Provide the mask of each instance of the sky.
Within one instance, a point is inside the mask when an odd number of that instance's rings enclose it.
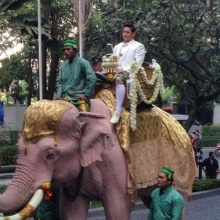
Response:
[[[4,43],[2,42],[5,41],[8,43],[11,42],[12,48],[7,49],[5,52],[0,51],[0,60],[5,59],[3,58],[9,57],[13,54],[17,53],[18,52],[22,49],[23,45],[24,44],[18,43],[16,43],[16,39],[15,37],[11,37],[10,35],[10,31],[8,31],[2,34],[0,43]]]
[[[9,57],[13,54],[17,53],[18,52],[22,49],[23,45],[24,44],[20,44],[20,43],[16,45],[12,48],[7,49],[5,53],[4,51],[0,56],[0,60],[5,59],[3,58]]]

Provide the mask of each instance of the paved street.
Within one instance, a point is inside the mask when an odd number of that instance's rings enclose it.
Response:
[[[185,216],[185,220],[220,220],[220,211],[219,207],[220,201],[220,196],[216,194],[216,196],[207,197],[205,198],[196,200],[191,202],[187,202],[186,205]],[[134,211],[132,212],[130,220],[146,220],[147,218],[148,212],[147,208],[142,210]],[[88,218],[88,220],[105,220],[105,218],[103,217],[95,217],[91,218]]]

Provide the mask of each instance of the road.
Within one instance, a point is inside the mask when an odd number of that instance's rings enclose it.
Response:
[[[220,208],[219,210],[220,196],[218,195],[214,196],[208,197],[201,199],[200,199],[190,202],[186,202],[185,209],[185,220],[220,220]],[[132,211],[130,220],[146,220],[149,212],[147,209],[141,209],[143,210]],[[96,217],[90,218],[92,217],[86,219],[89,220],[105,220],[105,217]]]

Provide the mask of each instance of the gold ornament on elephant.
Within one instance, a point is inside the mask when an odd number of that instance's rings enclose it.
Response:
[[[113,79],[116,73],[116,71],[118,67],[118,61],[117,56],[115,56],[112,54],[108,54],[102,57],[102,66],[106,74],[106,77],[110,79]]]
[[[57,129],[58,127],[57,125],[62,115],[66,110],[70,108],[70,106],[60,101],[55,101],[43,100],[38,102],[37,102],[28,107],[27,111],[25,112],[24,119],[23,129],[21,133],[22,136],[26,145],[31,143],[35,143],[41,139],[47,137],[54,137],[54,144],[56,147],[57,143],[56,137],[57,133]]]
[[[35,213],[36,210],[35,207],[31,206],[33,205],[28,204],[25,208],[18,213],[18,215],[22,216],[21,217],[21,220],[24,220],[28,217]]]

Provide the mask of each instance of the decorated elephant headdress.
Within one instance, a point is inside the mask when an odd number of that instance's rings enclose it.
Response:
[[[22,134],[25,143],[27,144],[34,143],[45,137],[53,137],[55,138],[57,134],[58,124],[59,121],[64,111],[65,111],[71,107],[63,102],[58,102],[46,100],[42,100],[31,105],[25,113]],[[55,140],[55,145],[57,144]]]

